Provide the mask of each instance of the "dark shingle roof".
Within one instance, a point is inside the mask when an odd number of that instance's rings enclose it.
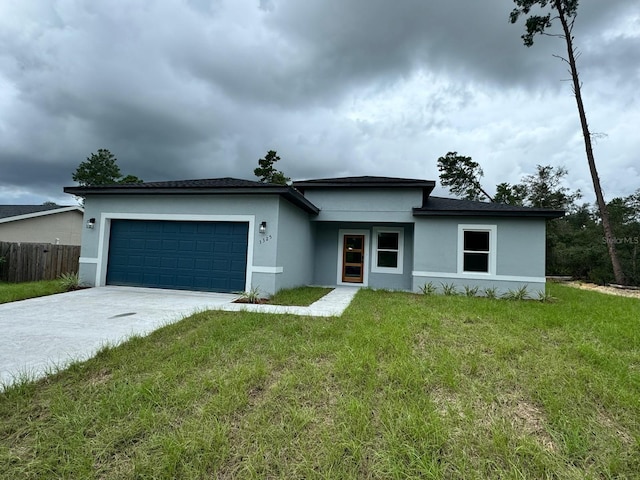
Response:
[[[413,216],[490,216],[523,217],[558,218],[564,216],[565,212],[562,210],[556,210],[515,206],[505,204],[474,201],[437,197],[429,197],[422,207],[413,209]]]
[[[310,213],[317,214],[320,210],[305,198],[300,192],[290,186],[226,177],[222,178],[186,180],[155,182],[149,182],[138,184],[117,184],[113,185],[65,187],[64,192],[80,196],[99,194],[103,195],[124,194],[138,195],[157,194],[227,194],[235,195],[240,194],[278,194],[300,208]]]
[[[68,206],[48,205],[0,205],[0,219],[31,214],[41,212],[63,208],[69,208]]]
[[[108,185],[107,188],[118,188],[118,187],[130,189],[143,188],[141,189],[154,188],[166,189],[181,188],[258,188],[281,187],[283,185],[273,184],[269,184],[253,181],[228,177],[223,178],[203,179],[183,180],[156,182],[149,182],[138,184],[126,184]]]
[[[355,177],[345,177],[305,180],[293,182],[293,186],[300,189],[324,187],[413,187],[429,187],[433,188],[435,185],[435,181],[416,179],[399,178],[391,177],[369,176],[359,176]]]

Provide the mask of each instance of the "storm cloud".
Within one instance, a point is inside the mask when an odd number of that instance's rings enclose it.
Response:
[[[427,1],[337,0],[175,0],[122,2],[118,0],[27,0],[0,3],[0,203],[73,203],[73,198],[62,193],[78,163],[102,147],[115,153],[122,171],[150,181],[231,176],[250,179],[259,158],[272,148],[282,157],[279,167],[294,179],[351,175],[382,175],[437,179],[436,158],[454,149],[482,164],[488,190],[501,181],[516,182],[538,164],[568,167],[567,186],[582,189],[590,202],[592,189],[566,64],[552,55],[565,55],[564,41],[542,36],[531,49],[522,45],[523,24],[511,25],[507,18],[514,4],[500,0],[431,2]],[[583,93],[592,131],[600,134],[595,153],[606,197],[628,195],[640,186],[640,92],[640,5],[631,0],[582,1],[575,26]]]

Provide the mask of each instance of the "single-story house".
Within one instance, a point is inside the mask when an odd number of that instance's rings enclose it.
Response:
[[[494,287],[499,293],[525,286],[532,295],[545,289],[545,221],[565,214],[561,211],[450,199],[430,196],[436,182],[427,180],[365,176],[298,181],[289,186],[226,178],[87,187],[66,187],[65,192],[85,197],[85,223],[80,262],[80,281],[93,286],[122,285],[224,292],[248,291],[257,287],[263,295],[299,285],[352,285],[413,291],[430,282],[437,287],[454,284],[460,291],[464,286],[483,288]]]
[[[36,243],[46,243],[66,245],[80,245],[83,228],[83,209],[78,206],[34,205],[0,205],[0,241],[5,242]]]

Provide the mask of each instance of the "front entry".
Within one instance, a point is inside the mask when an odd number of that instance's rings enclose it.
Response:
[[[365,235],[357,235],[345,234],[343,238],[342,282],[349,283],[363,283],[364,279],[365,239]]]

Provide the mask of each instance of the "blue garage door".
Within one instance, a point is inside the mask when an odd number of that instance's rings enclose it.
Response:
[[[107,273],[107,284],[220,292],[235,292],[245,290],[248,236],[248,223],[226,222],[148,221],[136,220],[112,220],[111,227]]]

